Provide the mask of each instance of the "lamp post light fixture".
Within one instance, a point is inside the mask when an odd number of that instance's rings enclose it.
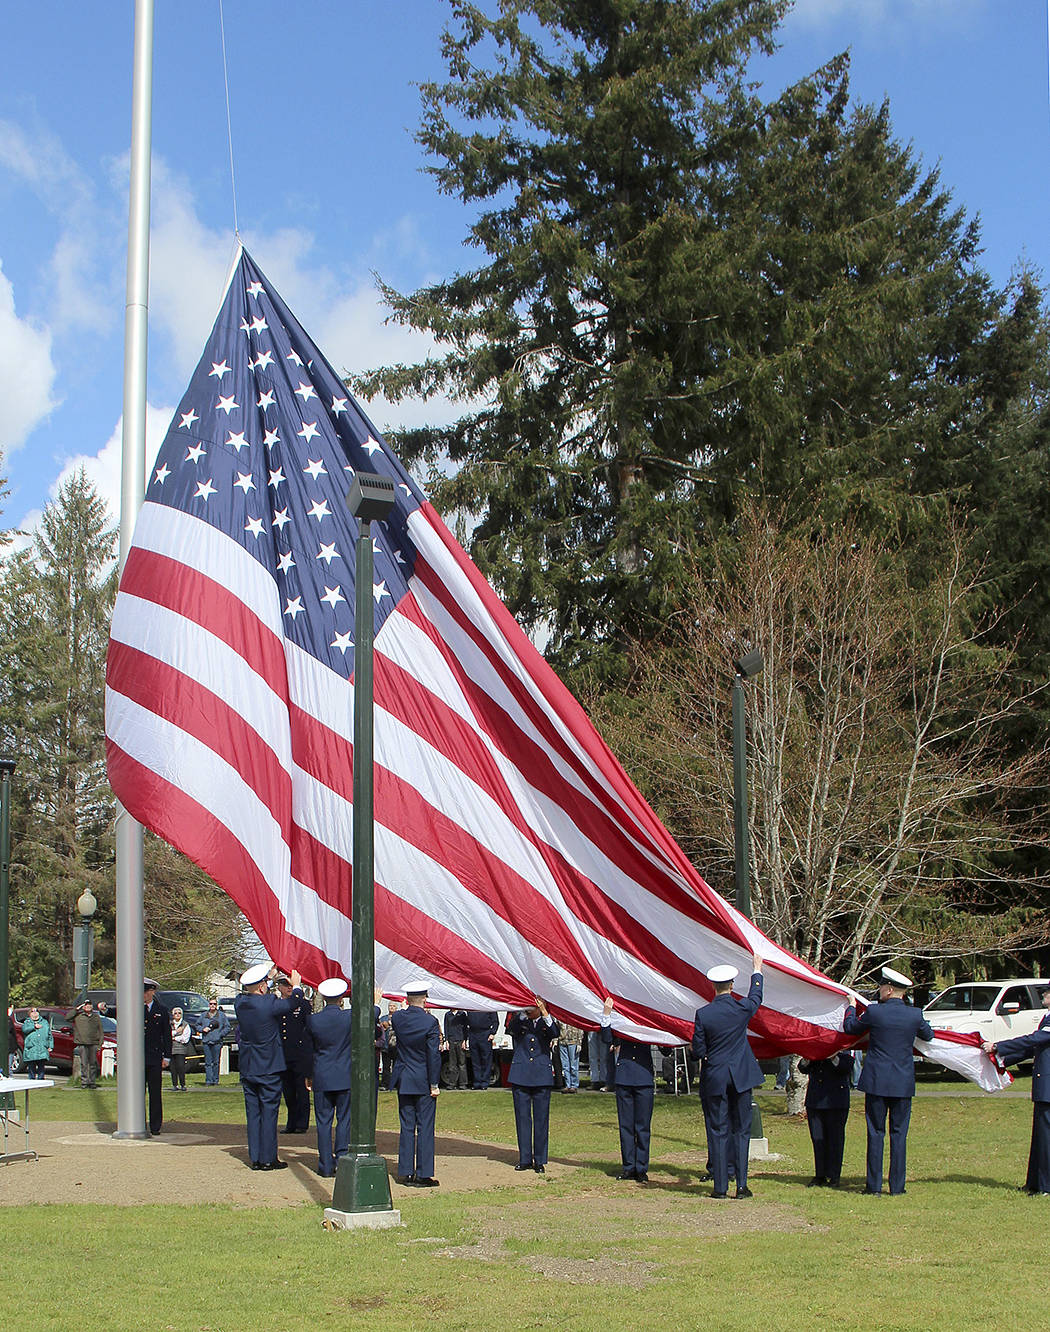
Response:
[[[97,900],[89,888],[85,888],[78,899],[76,905],[81,921],[73,927],[74,987],[78,995],[90,988],[90,979],[94,944],[93,920],[97,907]]]
[[[0,1076],[7,1076],[10,1056],[7,1014],[10,1000],[9,991],[9,875],[10,853],[10,780],[17,762],[11,757],[0,757],[0,1004],[3,1020],[0,1030]],[[0,1109],[13,1108],[13,1093],[0,1094]]]
[[[376,1082],[373,1003],[374,987],[374,786],[373,756],[374,722],[373,673],[374,622],[372,521],[386,519],[395,507],[395,484],[389,477],[361,472],[356,474],[347,497],[348,508],[359,524],[356,552],[353,748],[353,793],[351,1031],[352,1071],[349,1151],[338,1161],[331,1208],[325,1210],[326,1220],[338,1227],[400,1224],[400,1213],[393,1210],[386,1161],[376,1153],[375,1128]]]

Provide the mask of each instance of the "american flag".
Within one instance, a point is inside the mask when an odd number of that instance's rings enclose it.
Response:
[[[420,972],[430,978],[432,1002],[471,1008],[513,1008],[541,994],[555,1014],[594,1027],[610,994],[624,1035],[662,1044],[690,1039],[694,1010],[713,995],[704,971],[717,963],[735,964],[746,984],[754,951],[766,960],[765,1000],[750,1029],[759,1056],[791,1051],[819,1058],[850,1042],[840,1032],[848,992],[770,941],[705,883],[649,808],[579,707],[501,603],[258,267],[242,249],[205,350],[153,466],[115,606],[107,670],[106,727],[110,784],[131,815],[192,858],[236,900],[272,957],[314,983],[331,974],[350,976],[355,523],[345,503],[356,470],[391,477],[398,502],[389,520],[374,524],[376,977],[391,992]]]

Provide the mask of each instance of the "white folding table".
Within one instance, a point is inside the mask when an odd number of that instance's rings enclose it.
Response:
[[[8,1152],[10,1112],[0,1106],[0,1117],[3,1121],[3,1151],[0,1155],[0,1164],[5,1164],[17,1160],[38,1160],[38,1154],[30,1148],[29,1094],[31,1090],[55,1086],[54,1081],[49,1079],[31,1079],[27,1077],[11,1076],[0,1078],[0,1093],[24,1091],[24,1120],[22,1124],[24,1132],[24,1150]]]

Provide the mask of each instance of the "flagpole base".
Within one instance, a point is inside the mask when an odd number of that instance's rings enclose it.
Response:
[[[355,1216],[373,1217],[393,1214],[387,1166],[384,1158],[373,1152],[353,1155],[347,1154],[338,1160],[333,1194],[332,1207],[328,1211]],[[398,1220],[387,1224],[400,1224],[400,1214],[396,1213]]]
[[[326,1230],[337,1231],[360,1229],[376,1230],[380,1229],[397,1228],[403,1225],[400,1211],[396,1209],[384,1211],[360,1212],[346,1212],[330,1206],[324,1210],[323,1225]]]

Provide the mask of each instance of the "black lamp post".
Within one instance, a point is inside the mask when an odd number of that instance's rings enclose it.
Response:
[[[352,1073],[349,1152],[338,1161],[331,1210],[344,1214],[393,1213],[386,1161],[377,1154],[375,1141],[374,948],[374,903],[373,642],[374,638],[372,521],[387,518],[395,504],[394,481],[376,474],[356,473],[347,498],[348,507],[359,523],[356,556],[353,755],[352,954]]]
[[[7,1014],[9,1003],[9,874],[10,852],[10,780],[16,765],[15,759],[8,757],[0,757],[0,1005],[3,1021],[0,1031],[0,1076],[7,1077],[10,1053]],[[14,1104],[12,1094],[0,1095],[0,1109],[9,1108]]]
[[[746,727],[744,681],[755,677],[762,671],[764,663],[761,651],[756,647],[734,662],[735,674],[732,695],[734,798],[735,897],[737,910],[749,918],[751,913],[749,828],[746,765]],[[763,1135],[761,1112],[753,1097],[751,1139],[761,1139]]]

